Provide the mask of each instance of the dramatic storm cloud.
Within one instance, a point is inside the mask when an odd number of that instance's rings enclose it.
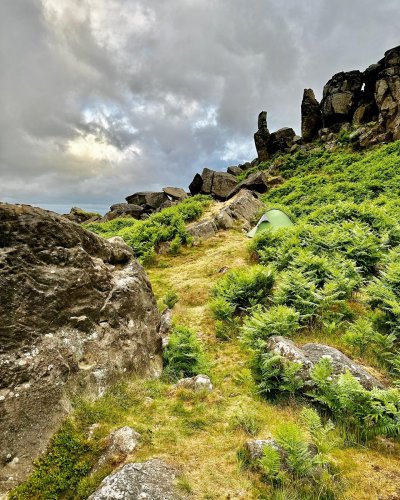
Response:
[[[137,190],[154,189],[167,185],[187,186],[194,174],[204,166],[218,168],[255,158],[252,136],[260,109],[268,110],[270,130],[292,125],[299,132],[300,104],[303,88],[312,87],[319,95],[324,83],[337,71],[364,68],[381,58],[385,50],[399,44],[400,7],[397,0],[210,0],[0,0],[1,43],[0,112],[0,200],[50,206],[61,211],[67,206],[80,205],[103,209]]]

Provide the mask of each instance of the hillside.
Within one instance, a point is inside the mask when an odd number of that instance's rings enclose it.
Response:
[[[280,208],[293,218],[294,227],[262,233],[250,242],[239,228],[221,232],[193,247],[185,225],[190,220],[210,218],[219,205],[205,197],[190,198],[143,221],[122,218],[87,226],[104,237],[122,236],[145,265],[161,310],[167,304],[172,307],[174,327],[164,354],[165,371],[161,379],[146,381],[128,376],[95,401],[77,397],[71,417],[53,439],[47,455],[39,461],[34,473],[10,498],[86,498],[121,460],[117,455],[92,474],[88,474],[105,448],[109,431],[128,425],[141,434],[140,445],[124,461],[140,462],[157,456],[178,469],[180,494],[194,498],[307,498],[396,499],[400,494],[399,466],[400,397],[396,388],[400,369],[398,338],[400,327],[400,229],[399,222],[400,141],[361,152],[350,149],[343,134],[342,144],[329,151],[321,145],[292,155],[275,156],[243,174],[242,179],[257,170],[283,175],[284,182],[260,197],[267,208]],[[316,342],[337,348],[369,373],[380,387],[364,387],[348,373],[336,375],[326,357],[315,364],[308,376],[303,373],[304,364],[271,350],[271,340],[278,335],[289,338],[299,347]],[[201,391],[174,387],[177,378],[205,372],[215,388]],[[250,461],[244,445],[248,440],[273,438],[275,446],[267,446],[263,461]]]

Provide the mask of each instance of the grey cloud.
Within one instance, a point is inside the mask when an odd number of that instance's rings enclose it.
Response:
[[[230,163],[252,159],[255,154],[252,138],[259,110],[267,108],[270,130],[289,125],[299,130],[300,104],[303,88],[312,86],[319,95],[324,83],[337,71],[366,67],[380,58],[385,50],[399,43],[399,8],[397,0],[302,0],[253,0],[169,0],[3,0],[0,4],[1,41],[0,60],[3,69],[0,81],[0,199],[39,204],[88,204],[108,206],[136,190],[155,189],[167,184],[187,186],[195,172],[206,166],[221,168]],[[88,154],[97,144],[105,154]],[[86,148],[85,137],[91,139]]]

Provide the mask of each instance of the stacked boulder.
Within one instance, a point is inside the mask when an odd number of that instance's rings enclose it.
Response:
[[[166,187],[161,190],[163,191],[155,192],[150,191],[142,192],[137,192],[126,197],[126,203],[118,203],[111,206],[109,212],[105,214],[101,221],[105,221],[112,220],[119,217],[132,217],[136,219],[142,219],[146,218],[152,213],[156,212],[173,205],[187,197],[187,193],[182,188],[170,187]]]
[[[237,177],[248,170],[255,165],[255,161],[242,165],[228,167],[227,172],[222,172],[216,171],[206,168],[203,169],[202,174],[196,174],[189,187],[189,189],[192,195],[201,194],[211,195],[215,200],[224,201],[230,199],[243,189],[249,190],[255,193],[264,193],[272,186],[279,184],[284,180],[280,177],[272,177],[265,172],[261,171],[254,172],[247,176],[244,180],[240,181]]]
[[[301,138],[297,136],[292,128],[285,127],[278,130],[276,132],[270,133],[267,126],[267,111],[261,111],[258,117],[258,131],[253,135],[258,156],[258,162],[263,162],[269,160],[275,153],[284,153],[289,152],[301,142]]]
[[[321,104],[315,99],[314,92],[310,89],[305,89],[301,106],[302,118],[302,134],[304,142],[311,142],[319,137],[326,141],[330,134],[339,132],[343,128],[348,130],[352,126],[358,129],[352,135],[351,139],[362,147],[384,142],[400,139],[400,45],[386,52],[384,58],[377,63],[370,66],[363,72],[357,71],[341,72],[333,76],[324,87]]]

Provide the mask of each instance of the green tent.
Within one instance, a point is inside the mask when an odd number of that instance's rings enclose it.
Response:
[[[271,209],[266,212],[261,218],[258,223],[251,231],[247,233],[247,236],[251,238],[255,236],[258,233],[265,230],[270,230],[272,231],[282,227],[286,227],[293,226],[293,224],[289,217],[282,211],[277,209]]]

